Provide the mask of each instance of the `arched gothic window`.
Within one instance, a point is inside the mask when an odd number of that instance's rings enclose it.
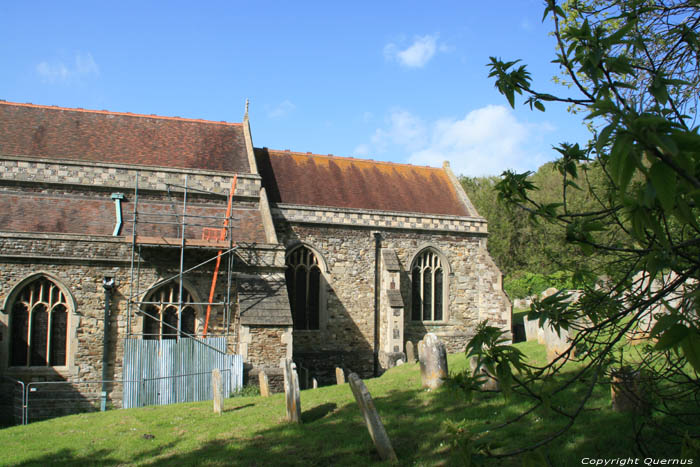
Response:
[[[180,285],[176,282],[169,282],[157,288],[150,293],[142,306],[143,320],[143,339],[173,339],[178,337],[178,319],[180,323],[179,337],[189,337],[196,334],[197,329],[196,312],[191,293],[182,287],[183,296],[182,307],[180,307],[179,293]]]
[[[431,249],[426,249],[414,259],[411,273],[412,283],[412,320],[417,321],[440,321],[444,320],[444,282],[445,277],[444,268],[437,253]]]
[[[69,313],[72,311],[66,296],[56,283],[42,276],[21,287],[11,307],[11,331],[10,366],[66,366],[66,360]]]
[[[287,256],[286,282],[293,319],[294,329],[305,330],[319,330],[321,280],[321,271],[318,258],[310,249],[304,246],[299,246]]]

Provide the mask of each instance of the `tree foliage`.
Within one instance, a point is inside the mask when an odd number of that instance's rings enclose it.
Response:
[[[495,85],[513,107],[520,96],[529,107],[543,111],[548,104],[570,105],[584,113],[593,134],[587,146],[563,143],[556,147],[559,158],[553,165],[561,176],[557,200],[538,198],[538,184],[531,173],[505,172],[495,185],[498,199],[527,213],[531,218],[558,230],[570,248],[577,249],[588,259],[569,264],[574,279],[591,279],[577,302],[571,303],[563,293],[536,303],[528,315],[575,335],[570,349],[545,367],[512,373],[512,390],[532,399],[534,408],[548,407],[566,420],[565,428],[576,422],[596,384],[623,368],[633,367],[647,380],[649,415],[640,419],[635,435],[641,452],[646,456],[644,436],[666,436],[681,448],[682,440],[700,436],[696,417],[700,414],[700,320],[697,309],[700,273],[700,137],[695,121],[700,79],[698,29],[700,22],[700,5],[691,0],[572,0],[562,4],[556,0],[547,0],[543,16],[552,23],[558,46],[554,62],[560,66],[570,87],[560,96],[538,92],[525,65],[492,57],[489,66]],[[585,385],[578,410],[567,411],[551,406],[551,396],[574,385]],[[506,344],[477,335],[480,346],[469,349],[496,358],[492,365],[509,365],[508,359],[498,360],[499,352],[487,347]],[[528,452],[565,433],[559,428],[534,446],[523,446],[497,455],[505,456]],[[575,359],[581,364],[574,373],[561,374],[566,358]],[[627,339],[640,334],[650,338],[645,345],[630,346]],[[575,201],[581,193],[588,202]]]

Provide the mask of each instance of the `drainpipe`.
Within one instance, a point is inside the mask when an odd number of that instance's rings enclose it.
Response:
[[[107,383],[106,383],[108,375],[108,354],[109,332],[110,305],[112,292],[115,286],[114,278],[104,276],[102,285],[104,289],[105,295],[104,321],[103,332],[103,347],[102,370],[101,408],[101,412],[106,410],[107,389]]]
[[[122,216],[121,201],[125,198],[123,193],[111,193],[111,199],[115,201],[116,218],[116,222],[115,227],[113,232],[113,236],[118,236],[122,225]]]
[[[380,283],[380,260],[381,238],[380,232],[373,232],[375,243],[375,273],[374,296],[374,362],[373,360],[374,368],[374,376],[379,376],[379,327],[380,321],[379,317]]]

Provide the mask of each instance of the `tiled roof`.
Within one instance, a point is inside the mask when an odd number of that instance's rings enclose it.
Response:
[[[59,193],[40,194],[23,192],[3,193],[0,197],[0,229],[3,231],[92,235],[112,235],[116,219],[114,202],[107,196],[69,196]],[[172,215],[174,206],[167,202],[139,201],[139,222],[137,232],[139,236],[178,238],[180,226],[149,222],[149,220],[175,222],[180,218]],[[232,213],[233,221],[231,230],[234,242],[265,243],[266,239],[258,209],[233,208]],[[188,208],[188,216],[202,216],[193,217],[188,221],[195,225],[187,228],[186,239],[203,239],[203,224],[215,228],[221,228],[226,211],[226,206],[199,205],[191,204]],[[133,207],[132,200],[125,200],[122,204],[124,222],[120,234],[121,238],[130,238],[133,225],[131,221]]]
[[[250,173],[242,124],[156,116],[22,104],[0,101],[0,154],[30,156],[54,159],[68,159],[125,164],[137,164],[150,166],[197,169],[243,173]]]
[[[467,216],[471,215],[459,196],[444,169],[349,158],[255,148],[256,162],[270,201],[274,203],[405,212],[444,215]]]

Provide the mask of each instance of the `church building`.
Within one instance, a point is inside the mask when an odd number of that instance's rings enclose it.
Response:
[[[0,375],[19,381],[126,381],[129,345],[167,341],[218,342],[220,353],[241,355],[248,378],[263,370],[279,383],[281,360],[291,358],[307,380],[331,383],[336,366],[366,377],[377,375],[404,359],[405,343],[435,332],[451,352],[462,352],[478,323],[485,320],[510,332],[512,305],[502,289],[501,274],[487,252],[487,221],[477,213],[448,164],[436,168],[273,149],[253,146],[247,109],[241,123],[234,123],[0,102]],[[123,406],[124,388],[115,383],[107,396],[114,406]],[[0,405],[11,405],[12,389],[0,384]]]

